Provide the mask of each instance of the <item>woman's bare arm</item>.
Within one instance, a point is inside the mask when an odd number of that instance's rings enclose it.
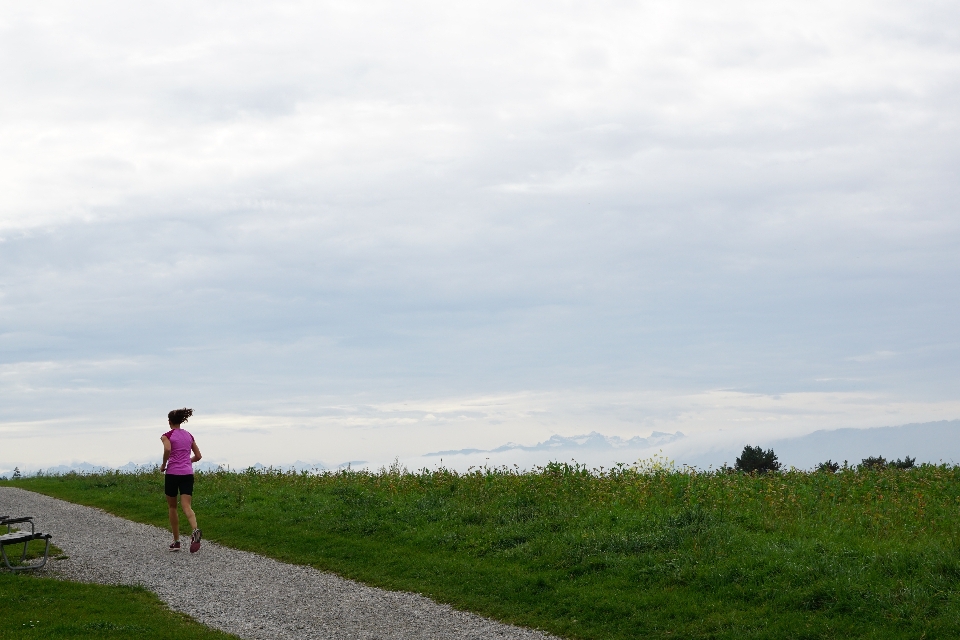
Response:
[[[169,439],[165,436],[161,436],[161,440],[163,444],[164,449],[163,460],[160,468],[161,473],[166,470],[167,465],[171,452],[171,443]]]
[[[194,455],[191,459],[191,463],[195,463],[202,459],[202,455],[194,439],[192,446],[192,451]]]

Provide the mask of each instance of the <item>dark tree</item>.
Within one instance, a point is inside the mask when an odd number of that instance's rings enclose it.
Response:
[[[840,467],[839,463],[834,462],[831,460],[826,460],[828,461],[819,463],[816,467],[816,472],[822,472],[835,473],[839,471]]]
[[[764,452],[760,446],[752,447],[748,445],[744,447],[741,456],[736,459],[735,466],[736,470],[748,473],[755,472],[761,474],[773,471],[774,472],[779,470],[781,466],[777,459],[776,455],[771,448]]]
[[[902,470],[911,469],[915,467],[916,458],[911,458],[910,456],[906,456],[903,460],[899,459],[890,462],[889,466]]]
[[[881,470],[887,467],[887,462],[885,458],[881,456],[871,457],[862,459],[860,466],[861,469]]]
[[[18,467],[15,467],[15,468],[12,475],[12,479],[17,479],[21,478],[21,474]]]

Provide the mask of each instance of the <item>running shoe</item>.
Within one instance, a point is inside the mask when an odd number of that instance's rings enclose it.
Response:
[[[199,528],[194,530],[191,536],[190,552],[195,553],[200,550],[202,533]]]
[[[181,545],[180,541],[178,540],[175,541],[169,545],[169,551],[172,552],[176,552],[180,551]]]

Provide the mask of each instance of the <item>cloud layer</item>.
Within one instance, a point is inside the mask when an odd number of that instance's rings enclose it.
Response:
[[[958,381],[958,133],[959,9],[944,3],[549,3],[229,3],[141,5],[65,2],[4,8],[0,14],[0,137],[5,151],[0,158],[0,421],[5,434],[79,434],[93,453],[110,429],[145,425],[184,403],[209,416],[237,416],[273,426],[320,422],[330,406],[361,416],[372,406],[434,402],[434,410],[458,399],[536,393],[588,397],[600,424],[608,394],[640,394],[658,421],[625,421],[615,433],[629,436],[685,428],[671,418],[700,410],[686,399],[731,391],[769,399],[784,393],[818,398],[823,415],[841,416],[836,398],[873,398],[872,423],[838,417],[835,426],[869,426],[949,417]],[[449,448],[494,446],[504,440],[493,418],[445,435],[440,445],[420,418],[377,437],[398,455]],[[514,421],[528,442],[593,430],[574,412],[561,413],[549,426]],[[118,464],[137,458],[132,441],[123,452],[81,458]],[[317,426],[310,447],[349,436]],[[883,421],[883,407],[906,407],[918,414]],[[368,459],[357,439],[343,456]],[[784,416],[764,399],[770,425]]]

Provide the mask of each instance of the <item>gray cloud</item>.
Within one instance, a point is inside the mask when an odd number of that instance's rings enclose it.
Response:
[[[0,218],[0,422],[79,416],[108,404],[121,415],[156,412],[188,395],[212,412],[297,415],[317,410],[319,396],[349,403],[533,390],[623,390],[875,393],[888,399],[940,402],[954,399],[957,380],[957,115],[957,9],[936,3],[822,4],[537,4],[244,3],[166,6],[161,10],[104,2],[4,9],[1,20],[0,187],[6,195]]]

